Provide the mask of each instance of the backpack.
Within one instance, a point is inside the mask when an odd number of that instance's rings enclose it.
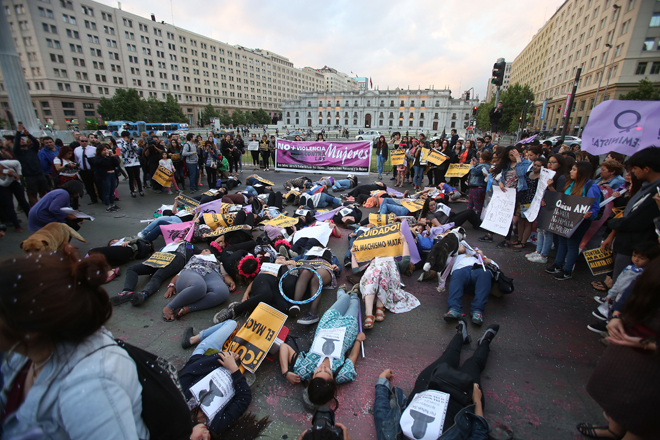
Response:
[[[593,221],[601,219],[604,213],[605,207],[606,206],[601,206],[596,216],[589,220],[593,220]],[[588,195],[589,191],[594,183],[591,179],[587,184],[586,183],[583,190],[585,195]],[[599,187],[599,196],[597,201],[599,205],[604,201],[604,197]]]

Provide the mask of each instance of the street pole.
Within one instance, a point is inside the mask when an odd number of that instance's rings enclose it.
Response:
[[[582,68],[578,68],[576,74],[572,91],[569,101],[565,119],[564,122],[561,136],[557,143],[559,145],[563,144],[567,131],[569,120],[570,120],[571,112],[580,77]]]
[[[610,48],[614,45],[616,36],[616,31],[618,23],[619,18],[621,14],[620,13],[621,6],[614,4],[613,7],[617,16],[614,28],[612,43],[610,46]],[[606,94],[611,76],[612,72],[612,66],[614,63],[616,53],[615,53],[612,58],[610,66],[610,71],[606,82],[606,86],[604,90],[603,97],[607,96]]]
[[[526,119],[526,114],[529,101],[530,90],[528,90],[528,91],[525,104],[521,112],[521,114],[519,122],[519,126],[517,134],[516,141],[520,140],[522,131],[522,128]]]
[[[496,90],[496,94],[495,105],[493,106],[497,107],[497,104],[499,101],[500,86],[497,86]]]
[[[609,56],[609,53],[612,47],[612,45],[608,43],[606,45],[608,48],[605,59],[603,68],[600,76],[596,94],[592,105],[592,110],[596,105],[602,80],[605,70]]]

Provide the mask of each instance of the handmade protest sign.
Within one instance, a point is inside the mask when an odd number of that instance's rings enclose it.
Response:
[[[388,224],[393,222],[396,215],[394,214],[389,214],[385,215],[381,214],[369,213],[369,223],[370,223],[377,227],[384,226]]]
[[[186,234],[193,225],[193,221],[189,221],[187,222],[177,223],[166,225],[160,225],[161,231],[166,244],[185,239]]]
[[[203,217],[205,224],[214,230],[220,227],[226,227],[233,226],[235,216],[231,215],[227,215],[211,213],[204,213]]]
[[[427,165],[427,159],[430,154],[431,150],[430,148],[423,148],[421,149],[420,158],[420,162],[419,160],[420,165]]]
[[[201,194],[209,196],[212,196],[210,197],[217,195],[218,192],[220,192],[216,189],[211,189]]]
[[[249,141],[248,143],[247,150],[250,151],[258,151],[259,149],[259,145],[258,141]]]
[[[548,169],[542,166],[535,195],[529,207],[523,214],[529,222],[535,221],[538,215],[542,200],[548,185],[548,181],[553,178],[556,172]]]
[[[595,200],[594,198],[569,195],[553,192],[547,192],[545,198],[546,205],[541,207],[537,220],[537,228],[545,230],[569,238],[582,222],[584,218],[585,213],[589,211]]]
[[[470,164],[451,164],[448,169],[446,175],[445,173],[445,177],[459,177],[459,178],[464,176],[469,172],[470,168]]]
[[[508,188],[505,193],[499,187],[494,185],[492,197],[485,211],[484,219],[481,225],[482,228],[497,234],[505,236],[507,235],[515,209],[516,197],[516,188]]]
[[[265,225],[270,225],[279,227],[284,228],[293,226],[299,223],[299,218],[294,218],[284,215],[280,215],[276,217],[276,218],[262,222]]]
[[[421,200],[403,199],[401,201],[401,205],[405,207],[407,209],[412,213],[413,213],[422,209],[425,201]]]
[[[400,423],[401,429],[406,438],[420,440],[435,440],[439,438],[443,432],[444,422],[450,398],[450,394],[435,390],[427,390],[416,394],[403,413],[400,419]]]
[[[249,232],[252,228],[248,225],[235,225],[237,226],[232,226],[223,228],[219,228],[212,232],[213,233],[206,234],[205,233],[204,238],[218,237],[225,234],[230,232],[244,230]]]
[[[403,252],[403,243],[400,236],[401,222],[392,224],[372,229],[364,233],[354,241],[355,255],[358,263],[369,261],[378,256],[400,256]]]
[[[394,167],[395,166],[403,165],[405,158],[405,150],[401,149],[396,149],[398,150],[394,150],[390,153],[391,157],[391,163]]]
[[[233,387],[233,382],[231,374],[229,370],[223,367],[218,367],[190,388],[191,393],[199,404],[201,409],[210,421],[229,403],[229,401],[234,397],[235,391]]]
[[[187,207],[196,208],[201,204],[198,201],[191,198],[183,194],[180,194],[177,198],[178,202],[182,204]]]
[[[248,319],[235,336],[230,345],[230,351],[237,353],[240,357],[242,366],[250,372],[255,373],[268,352],[276,337],[280,331],[287,317],[287,316],[274,308],[264,303],[260,303],[251,314]]]
[[[293,171],[304,171],[310,173],[341,173],[368,174],[369,170],[372,150],[370,141],[342,142],[318,142],[292,141],[277,139],[276,154],[276,170]]]
[[[342,349],[344,341],[346,329],[344,326],[340,328],[336,328],[318,329],[314,338],[310,352],[317,354],[321,357],[321,363],[325,358],[338,359],[342,357]]]
[[[271,181],[261,177],[257,175],[252,175],[247,178],[252,177],[253,177],[264,185],[269,186],[273,186],[274,184],[275,183]]]
[[[447,156],[441,153],[431,149],[431,153],[428,155],[427,159],[428,163],[430,163],[434,165],[440,165],[445,161],[447,160]]]
[[[173,172],[161,166],[159,166],[156,171],[152,177],[152,179],[164,187],[170,187],[172,182]]]
[[[592,274],[594,276],[610,272],[612,271],[614,266],[613,261],[613,255],[611,251],[604,251],[599,248],[589,250],[585,250],[583,253]]]
[[[199,206],[201,213],[214,213],[226,215],[229,211],[231,206],[235,206],[227,203],[224,203],[220,200],[216,200],[209,202]]]
[[[158,268],[163,268],[169,265],[175,258],[175,254],[171,253],[163,252],[156,252],[147,260],[143,262],[143,264],[151,267]]]

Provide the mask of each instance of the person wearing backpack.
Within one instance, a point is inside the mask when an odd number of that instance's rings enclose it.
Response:
[[[417,378],[412,393],[406,398],[402,389],[390,385],[395,375],[391,369],[383,370],[376,383],[376,392],[373,411],[378,440],[403,440],[407,438],[431,438],[441,440],[487,440],[489,436],[489,425],[483,414],[484,397],[482,392],[480,376],[485,368],[490,350],[490,344],[499,331],[499,324],[491,325],[480,339],[472,357],[459,366],[462,347],[470,343],[471,339],[467,332],[467,322],[461,318],[456,328],[457,332],[441,356],[422,371]],[[445,411],[444,420],[415,410],[417,402],[440,414]]]
[[[0,265],[0,282],[4,286],[0,298],[0,319],[2,326],[0,348],[5,354],[2,370],[4,381],[1,397],[3,418],[2,422],[3,438],[84,439],[99,433],[105,439],[113,440],[150,438],[150,432],[143,418],[143,387],[138,375],[136,363],[125,349],[117,345],[111,333],[103,327],[112,315],[112,306],[102,284],[106,283],[108,265],[102,255],[94,255],[80,260],[73,246],[68,243],[63,250],[50,254],[32,254],[5,260]]]

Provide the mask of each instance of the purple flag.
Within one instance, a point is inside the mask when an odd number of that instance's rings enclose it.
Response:
[[[177,223],[166,225],[160,225],[161,230],[165,241],[165,244],[169,244],[173,242],[186,239],[187,233],[193,224],[193,221],[189,221],[187,222]]]

